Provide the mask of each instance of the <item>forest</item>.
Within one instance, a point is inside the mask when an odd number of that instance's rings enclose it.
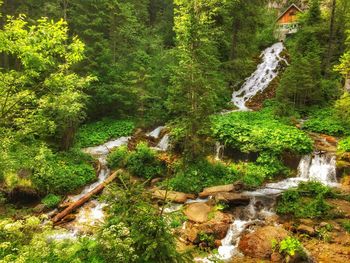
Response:
[[[0,0],[0,263],[100,263],[113,262],[117,263],[258,262],[350,262],[350,0],[23,0]]]

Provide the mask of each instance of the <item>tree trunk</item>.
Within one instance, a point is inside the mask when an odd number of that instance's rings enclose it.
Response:
[[[53,224],[58,224],[63,218],[71,213],[83,205],[88,201],[95,195],[99,193],[110,183],[115,180],[118,175],[122,172],[122,170],[118,170],[111,175],[102,183],[95,188],[93,190],[82,197],[77,201],[68,206],[68,207],[61,212],[56,215],[52,220]]]
[[[328,43],[326,61],[325,60],[324,70],[326,76],[328,73],[328,69],[330,62],[332,54],[332,47],[334,35],[335,14],[336,6],[336,0],[333,0],[332,2],[332,6],[330,22],[329,38]]]

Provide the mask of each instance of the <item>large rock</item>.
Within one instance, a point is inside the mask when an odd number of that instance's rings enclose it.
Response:
[[[222,192],[231,192],[235,190],[235,186],[234,184],[231,184],[227,185],[223,185],[211,187],[205,188],[203,190],[200,194],[199,192],[199,197],[204,198],[215,195],[216,194]]]
[[[250,201],[250,197],[240,193],[225,192],[221,192],[214,195],[214,200],[217,202],[224,202],[229,204],[238,205],[248,205]]]
[[[239,243],[239,249],[246,255],[255,258],[266,259],[270,258],[273,252],[272,245],[272,241],[275,240],[278,242],[282,240],[288,236],[288,232],[284,229],[280,227],[268,226],[260,228],[253,232],[242,236]]]
[[[310,236],[315,236],[316,234],[316,232],[313,227],[306,225],[302,224],[298,226],[296,230],[300,233],[306,234]]]
[[[189,199],[193,199],[196,197],[193,195],[180,192],[171,191],[161,190],[158,189],[152,192],[152,198],[154,199],[165,200],[177,203],[184,203]]]
[[[201,223],[207,222],[209,219],[209,214],[212,210],[212,207],[205,203],[194,203],[190,204],[185,208],[184,213],[187,217],[190,220],[194,222]]]

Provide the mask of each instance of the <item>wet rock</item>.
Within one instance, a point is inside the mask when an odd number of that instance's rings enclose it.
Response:
[[[217,202],[223,202],[228,204],[237,205],[248,205],[250,201],[250,198],[247,196],[239,193],[225,192],[221,192],[214,195],[214,200]]]
[[[220,240],[215,240],[214,244],[217,249],[219,247],[222,246],[222,241]]]
[[[184,203],[188,200],[186,199],[194,199],[195,197],[194,195],[190,194],[183,193],[179,192],[172,191],[160,190],[158,189],[152,192],[152,198],[154,199],[158,199],[163,201],[166,198],[167,201],[169,201],[177,203]]]
[[[276,252],[273,252],[271,255],[271,262],[283,262],[283,257],[280,253]]]
[[[316,232],[313,227],[312,227],[302,224],[303,225],[299,225],[296,230],[297,230],[297,232],[309,235],[310,236],[315,236],[316,234]]]
[[[235,190],[235,186],[234,184],[231,184],[227,185],[221,185],[212,187],[204,188],[202,192],[200,194],[199,192],[199,197],[204,198],[215,195],[216,194],[222,192],[231,192]]]
[[[246,255],[255,258],[267,259],[270,258],[273,252],[272,245],[272,241],[275,240],[278,242],[282,240],[288,236],[288,232],[284,229],[280,227],[268,226],[260,228],[255,231],[251,233],[246,234],[241,237],[239,244],[239,249]]]
[[[190,220],[194,222],[201,223],[207,222],[209,219],[208,217],[210,212],[212,211],[212,207],[205,203],[191,203],[193,204],[189,204],[184,211],[184,213],[187,217]]]

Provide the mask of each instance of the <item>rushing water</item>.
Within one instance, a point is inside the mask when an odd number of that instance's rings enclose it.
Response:
[[[167,133],[163,135],[156,147],[154,147],[155,150],[162,151],[166,151],[169,149],[170,141],[170,137],[168,133]],[[159,126],[152,131],[147,134],[147,136],[152,137],[156,139],[159,139],[163,130],[167,127],[163,126]]]
[[[286,64],[288,62],[280,56],[280,55],[284,48],[283,43],[279,42],[264,50],[260,56],[262,61],[258,66],[255,72],[251,76],[247,78],[245,82],[239,90],[233,92],[232,97],[232,101],[236,107],[237,106],[239,110],[249,110],[245,105],[246,102],[258,93],[266,89],[274,78],[278,75],[278,67],[283,60]]]
[[[111,150],[121,146],[127,144],[130,138],[131,137],[122,137],[117,139],[109,141],[101,145],[94,147],[90,147],[82,150],[85,152],[97,158],[98,158],[101,168],[99,172],[97,180],[93,183],[85,187],[80,193],[76,195],[72,195],[68,196],[65,202],[68,203],[74,202],[78,200],[86,194],[90,192],[108,178],[110,171],[107,166],[107,156]],[[103,208],[108,204],[95,200],[91,200],[82,206],[77,212],[75,220],[66,224],[66,227],[73,232],[64,234],[56,236],[61,239],[65,237],[69,238],[76,235],[79,232],[83,232],[87,229],[90,229],[104,221],[104,215]]]
[[[316,152],[312,155],[306,155],[301,160],[298,167],[298,176],[293,178],[288,178],[279,182],[267,184],[264,188],[259,189],[255,191],[245,192],[243,194],[251,198],[250,204],[244,209],[242,214],[232,223],[226,236],[222,241],[222,246],[219,247],[218,252],[218,258],[222,260],[228,260],[239,253],[238,248],[239,239],[243,231],[253,223],[260,220],[263,220],[274,214],[273,208],[277,195],[290,188],[297,187],[300,182],[311,181],[317,181],[330,186],[337,186],[336,175],[336,169],[335,156],[331,154]]]

